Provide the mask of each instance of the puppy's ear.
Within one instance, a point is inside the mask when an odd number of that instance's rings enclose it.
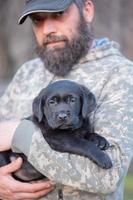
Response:
[[[33,115],[37,118],[38,122],[41,122],[44,116],[43,105],[44,107],[44,96],[45,92],[43,89],[35,99],[34,99],[32,107]]]
[[[88,88],[87,88],[83,86],[81,86],[82,94],[82,115],[84,119],[87,118],[87,117],[89,114],[90,113],[96,108],[96,100],[94,94],[89,91]]]

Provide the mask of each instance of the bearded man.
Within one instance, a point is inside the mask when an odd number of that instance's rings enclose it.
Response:
[[[40,198],[48,200],[90,200],[123,200],[123,187],[124,181],[133,153],[132,149],[133,145],[133,136],[132,125],[133,111],[132,107],[133,97],[132,87],[133,67],[133,63],[125,58],[120,52],[118,44],[107,39],[102,39],[98,40],[94,39],[91,28],[94,12],[94,6],[92,0],[27,0],[19,20],[20,25],[29,17],[33,25],[33,30],[37,46],[37,53],[39,57],[24,64],[19,70],[11,83],[0,100],[0,117],[1,121],[0,126],[0,151],[6,150],[11,148],[15,151],[24,153],[27,156],[28,160],[36,169],[49,178],[50,181],[44,181],[37,183],[22,183],[13,179],[11,173],[20,168],[22,162],[21,158],[4,167],[0,168],[0,198],[4,200],[17,200],[36,199]],[[66,79],[75,81],[84,84],[96,95],[97,107],[91,118],[95,126],[95,131],[106,138],[112,145],[107,151],[113,162],[113,167],[108,170],[101,169],[88,159],[83,157],[66,153],[60,153],[51,149],[44,139],[39,129],[29,120],[20,120],[32,114],[32,102],[42,88],[49,84],[49,83],[60,79]]]

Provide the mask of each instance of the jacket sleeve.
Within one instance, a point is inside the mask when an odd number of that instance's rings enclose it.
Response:
[[[1,151],[7,148],[8,141],[7,144],[5,139],[5,138],[9,136],[4,135],[7,133],[12,135],[15,129],[17,123],[21,122],[21,119],[30,115],[31,114],[32,102],[33,98],[32,95],[28,95],[28,99],[26,93],[28,88],[29,76],[32,73],[29,73],[30,69],[34,67],[35,66],[32,66],[30,62],[27,62],[19,69],[11,82],[8,86],[4,93],[0,98],[0,138],[1,144],[2,144],[0,149]],[[5,131],[4,129],[5,126]]]
[[[25,69],[27,68],[27,64],[24,64],[18,71],[9,85],[2,96],[0,98],[0,122],[4,121],[5,120],[10,120],[14,118],[20,119],[21,117],[21,112],[19,116],[17,114],[15,115],[17,108],[18,102],[23,101],[22,96],[23,91],[24,93],[24,87],[26,90],[26,80],[27,74]]]
[[[17,82],[18,81],[14,79],[9,85],[2,96],[0,98],[0,122],[7,120],[10,120],[12,118],[12,114],[14,109],[14,104],[15,100],[14,98],[16,95],[16,91],[17,93],[16,89],[18,85]]]
[[[28,160],[42,173],[50,179],[58,183],[71,186],[81,190],[88,191],[93,193],[97,193],[108,194],[115,191],[124,178],[126,174],[132,157],[133,151],[133,126],[132,128],[133,120],[133,96],[132,68],[128,68],[130,70],[119,71],[116,77],[115,73],[105,86],[100,97],[94,120],[95,124],[95,131],[105,137],[110,142],[111,146],[106,152],[111,158],[113,163],[113,167],[109,170],[105,170],[98,167],[98,166],[88,159],[83,157],[71,154],[57,152],[51,149],[44,139],[40,131],[32,122],[24,121],[22,123],[18,128],[14,136],[12,146],[13,150],[23,152],[28,156]],[[31,130],[30,136],[26,135],[22,130],[27,129],[29,126]],[[132,74],[131,77],[127,74]],[[124,77],[129,77],[128,79]]]

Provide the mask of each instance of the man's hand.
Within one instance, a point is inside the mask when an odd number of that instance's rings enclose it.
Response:
[[[19,158],[13,161],[9,164],[5,166],[0,168],[0,199],[5,200],[33,200],[38,199],[52,191],[54,189],[54,185],[49,181],[43,181],[35,183],[23,183],[15,180],[11,175],[11,173],[17,170],[21,167],[22,161],[22,160],[23,159]]]

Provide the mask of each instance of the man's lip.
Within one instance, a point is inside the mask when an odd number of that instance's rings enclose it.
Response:
[[[46,45],[56,44],[61,43],[66,41],[63,40],[55,41],[57,40],[53,41],[55,40],[48,42],[47,41]]]

